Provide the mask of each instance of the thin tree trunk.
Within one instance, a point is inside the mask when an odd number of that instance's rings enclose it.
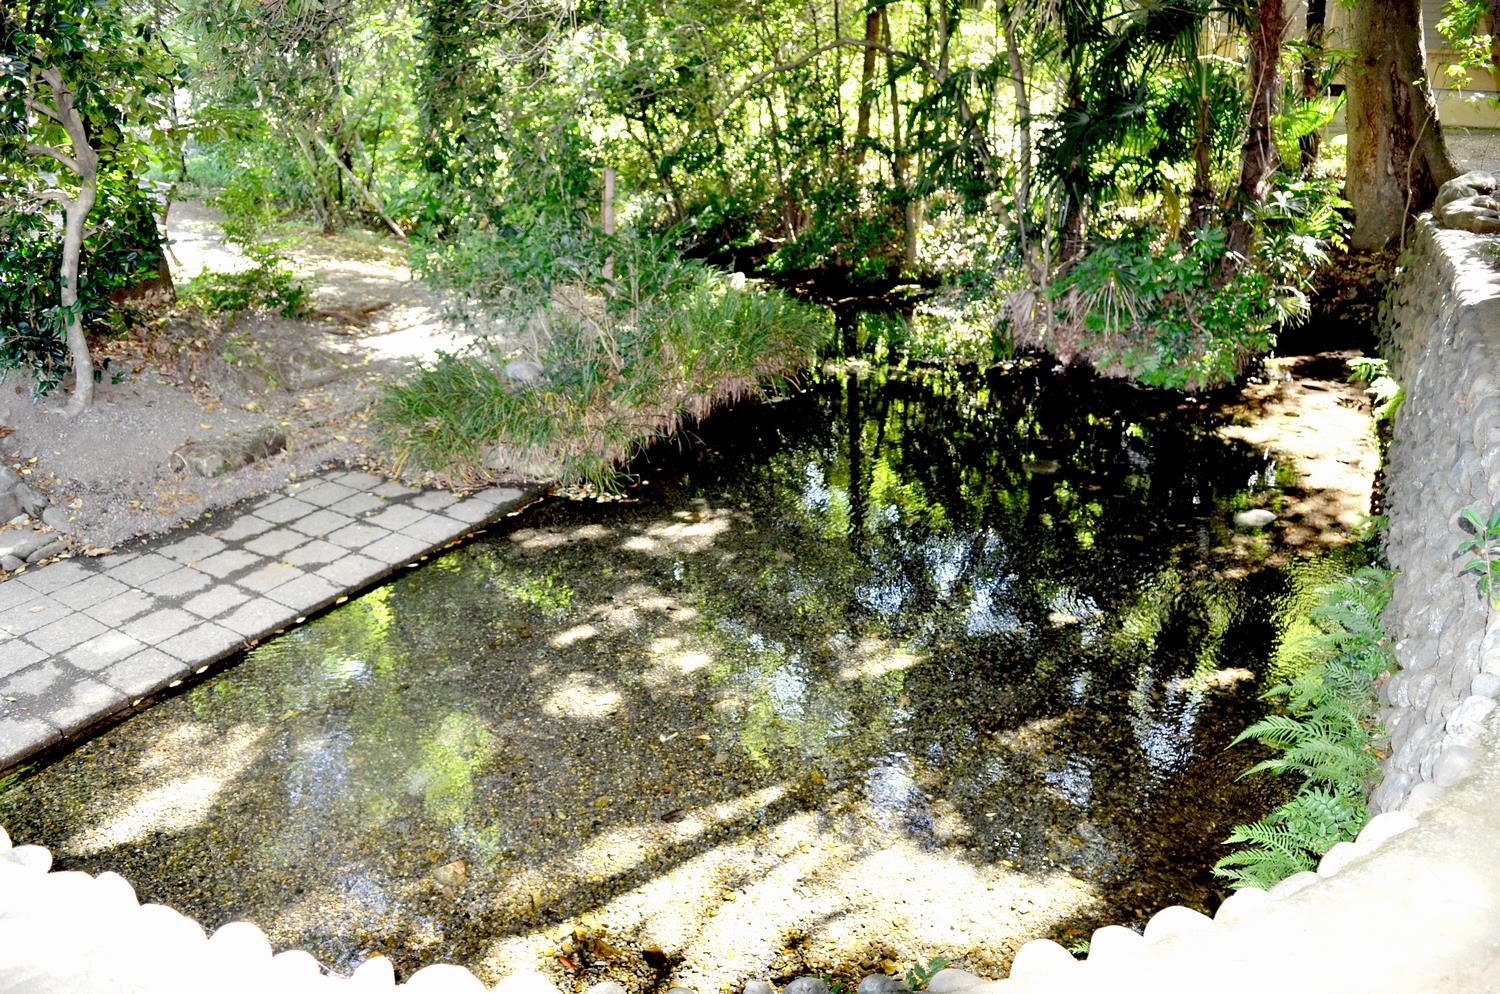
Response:
[[[97,195],[95,171],[91,169],[88,175],[82,176],[78,195],[66,204],[62,269],[61,304],[67,312],[66,340],[71,357],[75,383],[67,410],[68,415],[77,415],[92,405],[94,392],[94,367],[83,328],[82,315],[78,302],[79,269],[85,222],[94,205]]]
[[[1189,217],[1191,227],[1198,228],[1210,224],[1215,196],[1212,168],[1212,110],[1208,84],[1209,68],[1207,63],[1199,59],[1196,66],[1199,86],[1196,111],[1193,152],[1194,164],[1194,182],[1190,195]]]
[[[601,198],[601,217],[600,221],[601,231],[607,236],[613,236],[615,232],[615,214],[614,210],[616,171],[613,167],[607,167],[603,170]],[[614,280],[615,257],[611,253],[604,261],[602,275],[605,280]]]
[[[1347,115],[1349,133],[1346,196],[1354,208],[1355,221],[1349,244],[1357,250],[1379,250],[1401,239],[1407,216],[1430,205],[1440,185],[1456,174],[1443,140],[1426,71],[1419,0],[1359,0],[1352,11],[1351,39],[1355,54],[1350,70]]]
[[[898,81],[892,53],[893,38],[886,6],[880,11],[887,54],[886,64],[891,106],[893,134],[892,174],[895,186],[903,195],[903,264],[909,271],[915,267],[918,248],[918,230],[920,226],[918,207],[909,187],[910,158],[903,141]]]
[[[1229,256],[1225,268],[1234,269],[1250,252],[1253,235],[1252,208],[1265,202],[1270,190],[1271,178],[1281,163],[1271,126],[1278,109],[1282,82],[1278,66],[1286,24],[1284,0],[1260,0],[1249,38],[1250,92],[1246,138],[1242,148],[1239,186],[1228,233]]]
[[[874,46],[879,42],[882,11],[877,9],[869,12],[866,17],[864,38],[866,43],[864,50],[856,125],[855,158],[856,166],[862,166],[866,157],[872,106],[874,100],[873,83],[878,53]]]
[[[1326,0],[1308,0],[1306,13],[1305,50],[1302,65],[1302,92],[1305,100],[1312,101],[1323,95],[1321,82],[1325,61],[1324,51],[1325,41]],[[1312,169],[1318,157],[1321,141],[1317,130],[1301,137],[1300,144],[1302,173],[1308,174]]]
[[[407,241],[407,235],[385,211],[378,197],[364,185],[343,157],[337,154],[321,136],[314,133],[312,137],[320,149],[333,160],[340,173],[346,176],[357,193],[399,239],[403,241]]]
[[[1012,82],[1018,130],[1016,211],[1019,240],[1023,256],[1027,256],[1032,161],[1031,112],[1025,67],[1021,58],[1015,22],[1015,14],[1008,0],[999,0],[998,10],[1007,51],[1007,60]]]

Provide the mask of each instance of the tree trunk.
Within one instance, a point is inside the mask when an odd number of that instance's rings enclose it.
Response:
[[[878,53],[876,47],[880,39],[881,11],[877,8],[867,13],[864,38],[866,45],[864,50],[856,125],[855,158],[856,166],[863,166],[866,156],[872,105],[874,100],[873,83]]]
[[[1209,66],[1200,58],[1197,63],[1199,89],[1196,111],[1193,149],[1194,167],[1194,182],[1190,195],[1189,217],[1190,228],[1199,228],[1211,223],[1215,198],[1212,168],[1212,110],[1209,92]]]
[[[86,175],[80,175],[80,192],[66,204],[64,240],[61,273],[62,278],[61,303],[67,313],[66,342],[70,353],[75,381],[67,412],[71,417],[92,406],[94,390],[94,368],[83,327],[82,314],[78,304],[79,269],[85,222],[94,205],[97,194],[97,177],[95,168],[89,168]]]
[[[1351,40],[1355,55],[1350,65],[1347,116],[1349,133],[1346,197],[1354,208],[1355,221],[1350,243],[1355,250],[1376,251],[1400,240],[1408,216],[1429,206],[1441,184],[1456,174],[1444,143],[1426,73],[1422,36],[1420,0],[1358,0],[1351,14]]]
[[[1023,257],[1027,257],[1032,161],[1031,113],[1025,66],[1020,53],[1015,21],[1016,14],[1008,0],[1000,0],[999,13],[1006,48],[1008,69],[1011,76],[1018,131],[1016,209],[1018,235]]]
[[[1228,237],[1229,256],[1225,267],[1232,268],[1249,255],[1253,235],[1252,208],[1265,202],[1273,176],[1280,163],[1271,122],[1278,110],[1282,83],[1279,70],[1279,62],[1286,23],[1284,0],[1260,0],[1249,36],[1250,91],[1246,139],[1242,148],[1240,179]]]
[[[887,49],[886,65],[891,107],[893,134],[892,175],[894,185],[903,195],[903,265],[908,270],[914,269],[917,261],[919,228],[921,223],[918,204],[909,186],[910,157],[903,143],[898,81],[893,54],[893,39],[886,6],[880,10],[884,41]]]
[[[1308,0],[1305,25],[1305,50],[1302,65],[1302,92],[1305,100],[1312,101],[1323,95],[1322,78],[1325,61],[1324,52],[1325,38],[1326,0]],[[1301,169],[1304,174],[1310,173],[1317,159],[1320,148],[1320,135],[1314,130],[1300,139]]]
[[[407,241],[407,236],[403,229],[387,214],[377,195],[363,184],[345,159],[336,153],[320,135],[312,133],[313,139],[321,150],[332,159],[340,174],[347,176],[355,191],[371,210],[375,212],[395,236],[402,241]]]

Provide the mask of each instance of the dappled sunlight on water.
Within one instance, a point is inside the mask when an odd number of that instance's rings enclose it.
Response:
[[[796,398],[716,419],[686,453],[657,453],[630,499],[599,504],[547,501],[516,520],[519,526],[453,552],[251,653],[242,664],[108,731],[0,798],[0,821],[17,837],[54,846],[63,865],[125,872],[143,894],[215,924],[245,916],[336,966],[382,951],[406,971],[434,961],[459,961],[490,977],[540,967],[565,980],[619,979],[634,991],[679,981],[706,990],[752,978],[897,970],[938,955],[992,975],[1030,937],[1075,939],[1097,924],[1134,920],[1163,903],[1214,904],[1219,890],[1208,871],[1230,826],[1264,809],[1263,788],[1234,779],[1247,760],[1224,749],[1252,718],[1288,577],[1262,565],[1270,550],[1236,543],[1229,517],[1276,482],[1265,457],[1181,416],[1167,399],[1025,369],[967,381],[952,374],[831,378]]]

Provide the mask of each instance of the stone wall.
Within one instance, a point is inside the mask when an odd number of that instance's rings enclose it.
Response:
[[[1500,262],[1491,239],[1439,228],[1425,218],[1416,226],[1390,301],[1393,371],[1407,394],[1398,413],[1386,474],[1390,527],[1387,552],[1399,575],[1385,621],[1401,670],[1382,687],[1383,723],[1391,735],[1391,753],[1371,804],[1378,812],[1397,808],[1412,789],[1425,782],[1446,786],[1456,781],[1475,760],[1475,743],[1500,691],[1500,612],[1492,612],[1478,593],[1475,575],[1461,575],[1456,550],[1467,534],[1460,526],[1462,509],[1473,505],[1485,517],[1500,506]]]

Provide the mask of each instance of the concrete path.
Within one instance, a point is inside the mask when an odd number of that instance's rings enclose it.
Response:
[[[0,585],[0,772],[181,681],[506,514],[535,496],[537,492],[498,487],[463,499],[444,491],[420,491],[364,473],[334,470],[217,516],[205,525],[161,536],[125,553],[64,561],[18,574]]]

